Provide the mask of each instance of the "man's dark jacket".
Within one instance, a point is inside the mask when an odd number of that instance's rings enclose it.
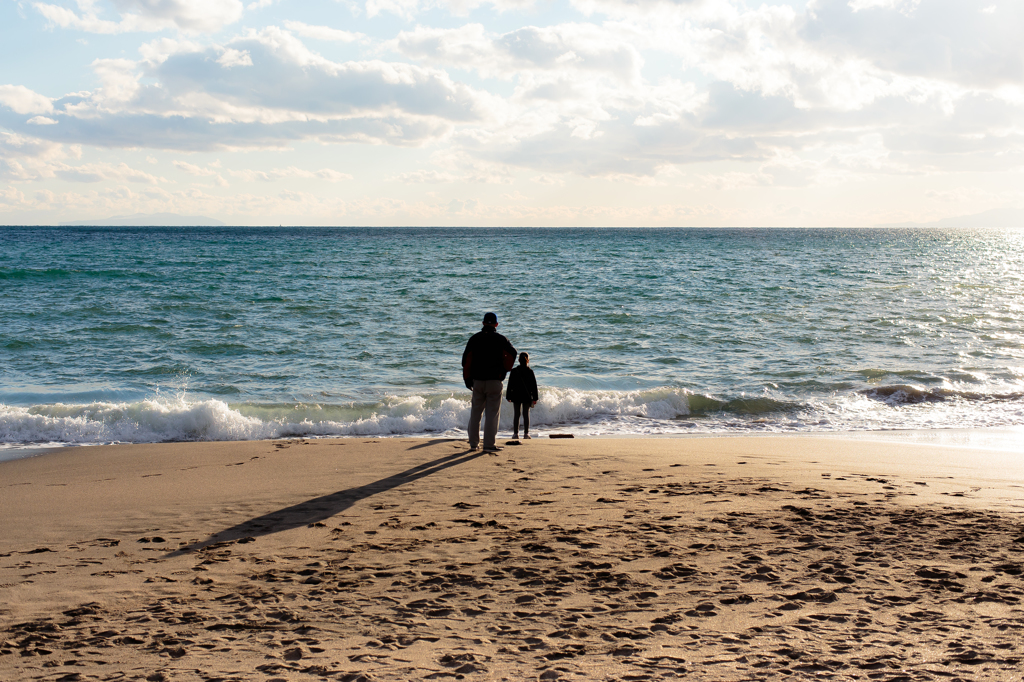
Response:
[[[506,375],[505,362],[505,353],[516,356],[516,350],[506,338],[490,326],[484,326],[482,330],[471,337],[467,344],[462,357],[462,365],[464,369],[464,377],[468,388],[472,388],[471,380],[504,380]]]

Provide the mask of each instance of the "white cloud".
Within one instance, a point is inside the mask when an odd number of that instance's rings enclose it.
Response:
[[[481,24],[469,24],[456,29],[439,29],[418,26],[414,31],[400,33],[393,43],[394,48],[413,58],[475,70],[487,78],[511,79],[521,76],[523,70],[566,73],[588,72],[616,79],[626,85],[634,84],[639,80],[643,59],[637,49],[627,40],[618,38],[614,32],[590,24],[566,24],[549,27],[525,27],[500,35],[491,35]]]
[[[226,68],[230,68],[238,66],[252,66],[253,63],[248,51],[231,49],[230,48],[223,51],[217,59],[217,63]]]
[[[0,105],[8,107],[18,114],[50,114],[53,110],[52,99],[37,93],[22,85],[0,85]]]
[[[366,0],[365,9],[367,16],[372,17],[382,13],[389,13],[403,18],[410,19],[426,11],[437,9],[443,9],[458,17],[466,16],[475,9],[485,6],[490,6],[499,12],[528,9],[536,5],[536,0]]]
[[[895,2],[879,2],[857,9],[845,0],[815,0],[809,6],[808,21],[800,28],[800,36],[816,49],[842,57],[854,56],[873,65],[884,72],[954,84],[966,88],[990,88],[1009,83],[1020,85],[1024,77],[1024,61],[1021,54],[1020,37],[1024,32],[1024,3],[1010,3],[1003,6],[999,13],[986,13],[972,0],[933,0],[921,3]]]
[[[126,16],[139,16],[141,20],[164,24],[171,23],[176,27],[186,31],[201,32],[214,32],[239,20],[243,12],[242,2],[238,0],[113,0],[114,5]]]
[[[499,167],[489,166],[485,164],[477,164],[477,168],[471,168],[474,164],[470,161],[467,165],[471,167],[470,171],[457,173],[435,170],[419,170],[398,174],[388,178],[388,181],[399,182],[407,184],[449,184],[460,183],[509,184],[512,180],[508,172]],[[458,159],[454,161],[468,161],[462,159]]]
[[[848,0],[847,5],[855,12],[876,8],[881,8],[898,11],[904,14],[909,14],[920,5],[920,0]]]
[[[112,148],[160,148],[181,151],[225,150],[225,168],[253,168],[229,156],[236,149],[276,149],[285,160],[259,164],[264,170],[234,170],[234,186],[294,179],[345,180],[354,164],[324,170],[306,142],[426,148],[381,152],[385,165],[360,178],[361,185],[388,179],[394,192],[423,192],[403,185],[445,184],[435,205],[380,201],[364,215],[447,216],[452,194],[469,200],[470,184],[535,179],[525,185],[540,192],[540,183],[565,183],[571,191],[595,181],[650,188],[680,183],[697,191],[767,192],[773,189],[852,185],[851,180],[1007,172],[1024,167],[1024,67],[1019,36],[1024,34],[1024,3],[976,3],[965,0],[817,0],[798,2],[727,0],[570,0],[569,6],[523,0],[379,0],[338,2],[338,12],[316,16],[270,0],[50,0],[33,5],[56,26],[99,32],[171,30],[140,47],[140,59],[117,58],[107,37],[90,38],[95,80],[56,100],[40,95],[53,89],[39,80],[0,87],[0,129],[55,146],[59,159],[6,150],[0,157],[0,175],[17,182],[70,176],[126,185],[133,179],[115,163],[107,167],[71,162],[73,144]],[[207,35],[273,3],[274,26]],[[174,162],[190,180],[223,184],[231,171]],[[284,197],[254,191],[243,201],[247,207],[281,205]],[[472,210],[460,203],[458,218],[487,214],[486,200]],[[215,201],[208,195],[175,195],[175,201]],[[325,192],[321,183],[307,182],[301,196]],[[253,13],[247,23],[259,27],[271,12]],[[415,21],[364,20],[385,13]],[[455,18],[480,8],[471,21]],[[316,210],[333,210],[325,197]]]
[[[217,171],[212,169],[199,167],[199,166],[182,161],[176,160],[173,165],[183,171],[192,175],[199,176],[212,176],[217,175]]]
[[[78,0],[80,14],[64,6],[40,2],[32,4],[50,23],[61,27],[102,34],[111,34],[131,32],[153,32],[168,29],[176,29],[193,33],[212,33],[239,20],[242,16],[243,6],[241,0],[111,0],[120,17],[117,21],[100,18],[93,1]]]
[[[461,177],[452,173],[433,170],[418,170],[393,176],[390,180],[400,182],[412,184],[443,184],[456,182],[462,179]]]
[[[411,18],[418,13],[420,6],[419,0],[366,0],[365,7],[368,16],[372,18],[383,12],[391,13],[404,18]]]
[[[140,183],[154,185],[167,180],[136,169],[124,163],[92,163],[69,165],[65,159],[80,157],[80,150],[38,139],[0,131],[0,179],[22,182],[58,179],[74,182],[93,182],[112,181]]]
[[[28,136],[10,133],[0,130],[0,179],[19,181],[28,181],[53,176],[49,169],[52,164],[66,157],[67,153],[62,145]]]
[[[131,101],[138,95],[141,87],[139,81],[141,74],[135,62],[125,59],[96,59],[91,66],[102,84],[94,96],[103,102],[106,109],[118,108]]]
[[[470,24],[457,29],[436,29],[420,27],[413,31],[401,33],[391,44],[392,48],[420,61],[474,69],[484,78],[515,80],[515,91],[506,101],[507,111],[503,114],[504,128],[491,128],[486,134],[478,129],[464,133],[488,140],[490,150],[496,145],[517,145],[524,139],[562,129],[570,136],[585,140],[595,140],[605,134],[603,126],[626,114],[630,120],[646,116],[648,124],[656,117],[678,117],[683,111],[698,106],[702,98],[685,85],[670,81],[652,87],[641,75],[644,59],[636,48],[616,31],[585,24],[566,24],[541,28],[527,27],[503,34],[491,34],[480,24]]]
[[[450,120],[476,119],[482,115],[479,94],[453,81],[442,71],[393,62],[371,61],[335,63],[309,50],[289,33],[273,27],[233,40],[226,49],[246,54],[252,69],[234,70],[229,75],[210,58],[224,53],[221,48],[176,53],[151,68],[150,73],[161,82],[165,94],[191,107],[193,113],[222,122],[325,121],[369,115],[427,116]]]
[[[659,23],[665,20],[674,21],[680,18],[693,18],[700,19],[720,13],[724,7],[729,12],[734,4],[728,0],[571,0],[571,4],[578,10],[587,16],[598,15],[606,15],[613,18],[632,17],[641,17]]]
[[[59,178],[73,182],[88,182],[115,181],[141,183],[154,185],[160,182],[167,182],[167,180],[133,168],[122,162],[118,164],[96,163],[71,166],[64,164],[54,164],[53,173]]]
[[[157,40],[144,46],[145,60],[99,59],[92,66],[102,85],[91,92],[74,93],[59,99],[51,139],[108,146],[135,146],[194,150],[221,147],[280,147],[295,140],[316,139],[327,142],[356,141],[419,144],[448,135],[457,123],[485,120],[498,99],[455,81],[440,69],[380,60],[333,62],[313,52],[290,33],[273,27],[237,38],[224,45],[201,46],[189,41]],[[54,106],[25,89],[10,85],[4,97],[23,110]],[[0,125],[22,126],[6,115],[0,107]]]
[[[319,179],[331,182],[337,182],[354,179],[351,175],[326,168],[312,171],[290,166],[292,167],[274,169],[269,171],[258,171],[249,169],[241,170],[228,170],[231,175],[240,178],[246,182],[272,182],[286,178],[298,178]]]
[[[13,187],[8,187],[4,188],[0,188],[0,207],[11,209],[23,207],[27,202],[24,193]]]
[[[173,163],[175,167],[191,175],[199,177],[210,177],[216,186],[225,187],[230,185],[217,170],[209,167],[205,168],[176,159]]]
[[[314,177],[331,182],[337,182],[354,179],[352,175],[346,173],[342,173],[332,169],[320,169],[314,172]]]
[[[368,42],[368,38],[365,34],[351,32],[324,26],[315,26],[296,21],[286,20],[284,23],[285,27],[291,32],[304,37],[318,40],[349,43],[350,42]]]

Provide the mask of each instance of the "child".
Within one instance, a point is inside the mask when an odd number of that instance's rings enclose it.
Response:
[[[520,414],[522,414],[523,426],[523,439],[530,439],[529,430],[530,419],[529,414],[531,407],[536,405],[539,397],[536,379],[533,371],[529,366],[529,354],[523,351],[519,355],[519,365],[510,371],[506,399],[514,405],[513,422],[514,429],[513,439],[518,439]]]

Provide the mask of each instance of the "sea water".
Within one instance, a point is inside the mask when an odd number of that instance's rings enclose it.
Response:
[[[333,436],[464,435],[470,405],[459,367],[462,350],[487,311],[494,311],[513,346],[530,353],[542,396],[531,416],[535,431],[611,435],[973,429],[1024,426],[1024,230],[848,229],[601,229],[0,227],[0,446]],[[509,427],[511,409],[505,409],[501,428]]]

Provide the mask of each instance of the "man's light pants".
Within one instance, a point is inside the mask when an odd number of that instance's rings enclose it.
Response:
[[[472,398],[470,418],[468,428],[468,438],[470,447],[476,447],[479,443],[479,436],[481,417],[484,414],[484,427],[483,448],[494,447],[497,434],[503,387],[503,382],[499,380],[474,380]]]

